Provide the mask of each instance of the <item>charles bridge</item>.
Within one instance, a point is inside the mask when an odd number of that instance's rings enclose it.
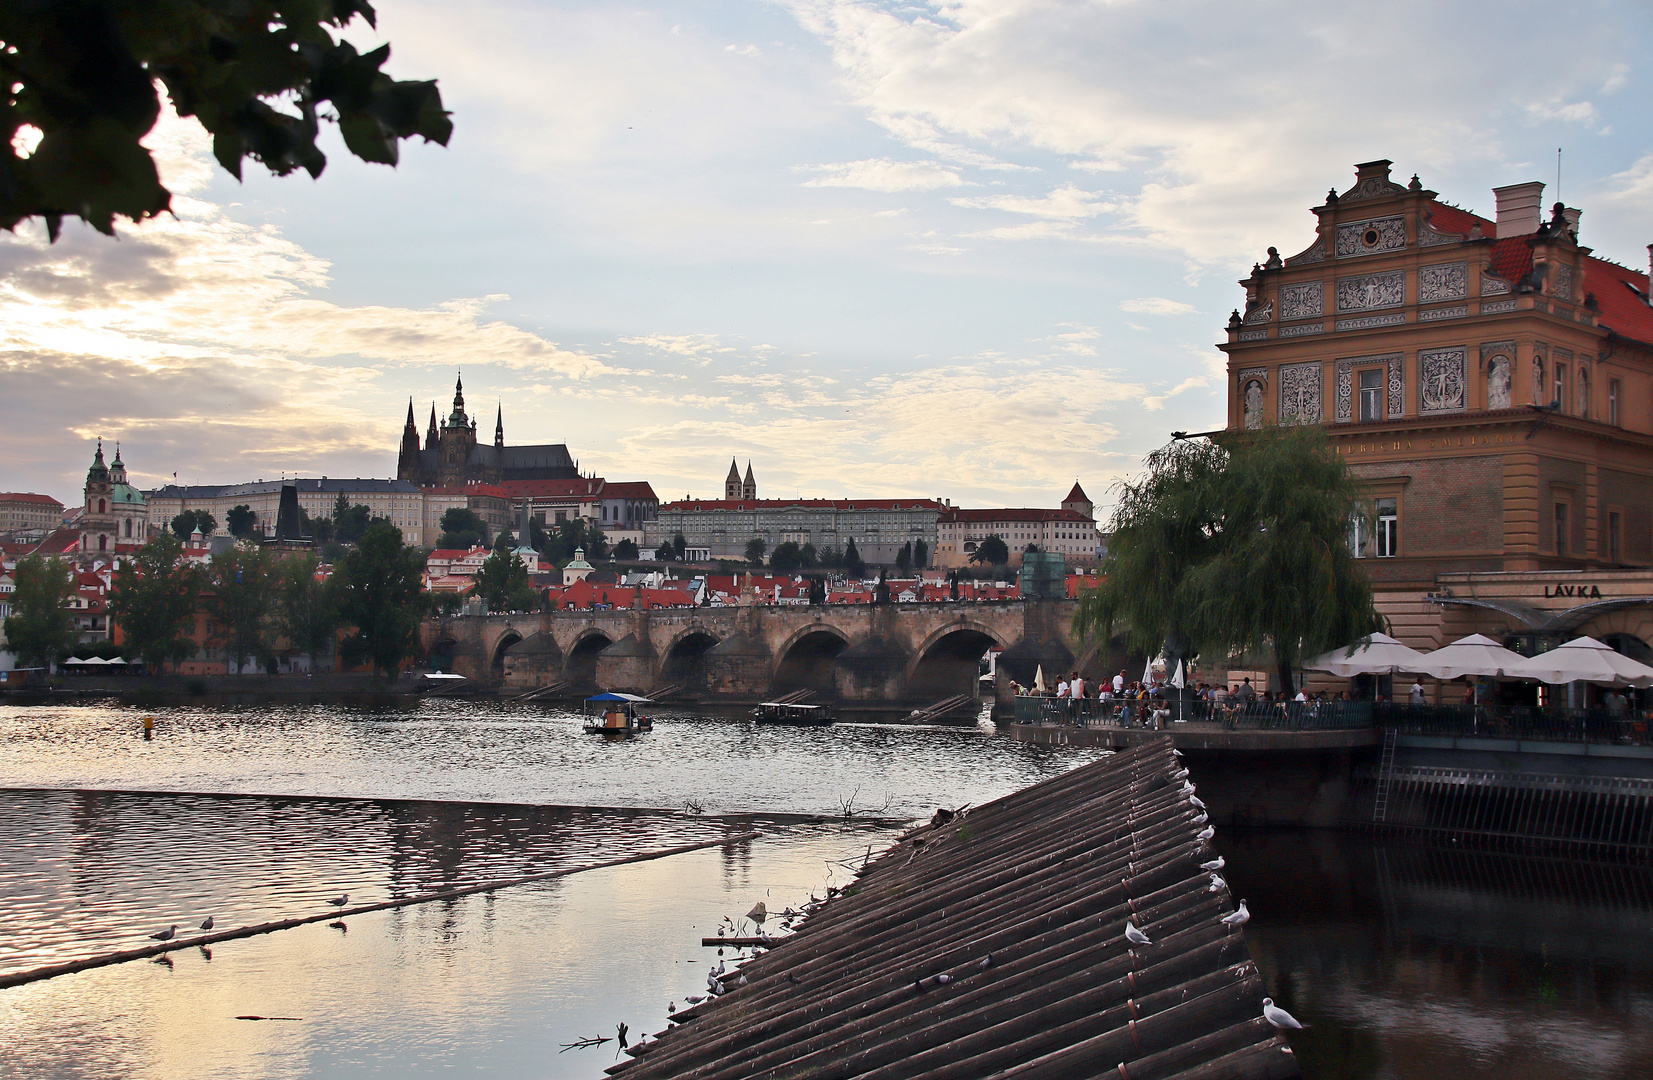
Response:
[[[674,696],[749,701],[809,689],[824,699],[875,706],[933,702],[954,695],[978,696],[978,660],[993,646],[1005,649],[998,664],[1005,676],[1028,685],[1041,664],[1048,678],[1075,668],[1093,673],[1124,664],[1124,657],[1105,656],[1072,634],[1073,600],[1055,599],[945,603],[709,607],[545,612],[430,619],[421,627],[422,644],[433,665],[504,690],[559,686],[570,694],[600,689],[647,694],[670,687]]]

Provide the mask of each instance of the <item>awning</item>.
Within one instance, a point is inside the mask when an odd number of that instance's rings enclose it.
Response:
[[[1374,633],[1351,646],[1336,649],[1304,662],[1304,669],[1323,671],[1342,676],[1365,674],[1390,674],[1398,672],[1420,672],[1426,670],[1424,655],[1404,645],[1386,634]]]
[[[1550,684],[1586,682],[1619,686],[1653,687],[1653,668],[1624,656],[1594,638],[1580,637],[1524,661],[1506,671],[1506,677],[1538,680]]]

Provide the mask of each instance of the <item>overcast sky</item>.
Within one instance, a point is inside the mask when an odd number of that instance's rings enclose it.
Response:
[[[0,487],[77,499],[95,437],[121,441],[135,483],[227,483],[288,475],[389,476],[410,395],[423,432],[433,398],[445,415],[458,369],[485,439],[502,402],[508,442],[567,442],[583,469],[616,480],[649,479],[662,498],[719,495],[730,457],[753,462],[761,496],[944,496],[964,505],[1055,505],[1076,477],[1098,501],[1174,429],[1203,430],[1223,423],[1222,325],[1243,294],[1235,283],[1272,243],[1288,256],[1312,241],[1312,205],[1352,180],[1354,162],[1385,157],[1451,202],[1491,215],[1493,185],[1556,178],[1556,148],[1564,147],[1560,197],[1584,210],[1581,238],[1601,255],[1644,268],[1653,234],[1652,8],[1644,2],[1328,4],[1008,0],[938,4],[739,0],[715,3],[381,0],[380,25],[397,78],[438,78],[456,128],[449,148],[409,146],[396,170],[352,160],[335,138],[324,176],[233,180],[212,165],[198,126],[166,121],[149,140],[163,160],[178,216],[107,239],[75,226],[53,247],[34,229],[0,239]]]

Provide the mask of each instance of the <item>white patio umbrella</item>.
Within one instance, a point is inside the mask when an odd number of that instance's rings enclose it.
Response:
[[[1528,658],[1505,670],[1506,677],[1538,680],[1550,684],[1586,682],[1619,686],[1653,687],[1653,668],[1624,656],[1598,640],[1586,636],[1571,640],[1550,651]]]
[[[1042,667],[1042,663],[1036,667],[1036,673],[1034,683],[1034,688],[1038,694],[1043,694],[1046,690],[1046,683]]]
[[[1304,669],[1328,672],[1340,676],[1351,676],[1363,674],[1390,674],[1398,672],[1419,672],[1426,671],[1424,655],[1404,645],[1386,634],[1374,633],[1359,642],[1351,653],[1348,647],[1338,648],[1304,662]]]
[[[1424,664],[1419,670],[1438,679],[1449,680],[1465,676],[1504,677],[1511,667],[1524,662],[1526,658],[1483,635],[1473,634],[1424,655]]]

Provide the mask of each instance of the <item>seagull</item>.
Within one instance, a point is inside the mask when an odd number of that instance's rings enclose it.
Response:
[[[1201,842],[1208,842],[1215,837],[1215,832],[1213,827],[1208,825],[1198,833],[1196,838]]]
[[[1232,929],[1241,927],[1249,921],[1250,916],[1244,899],[1242,899],[1235,911],[1223,917],[1220,921]]]
[[[674,1001],[668,1003],[668,1014],[675,1014],[676,1009]]]
[[[326,901],[329,905],[341,908],[347,904],[349,899],[349,894],[345,893],[340,896]]]
[[[1183,793],[1189,795],[1193,795],[1197,789],[1192,782],[1185,779],[1183,782],[1182,789]]]
[[[1274,1027],[1278,1029],[1301,1029],[1305,1026],[1288,1012],[1274,1005],[1272,998],[1264,997],[1263,1002],[1263,1016]]]
[[[946,985],[951,981],[952,977],[949,974],[943,973],[935,976],[935,982],[939,985]]]
[[[159,941],[168,941],[174,938],[178,926],[174,924],[168,928],[153,934],[149,935],[151,939]]]
[[[1200,864],[1200,869],[1208,871],[1219,871],[1223,869],[1226,864],[1224,858],[1220,855],[1216,858]]]
[[[1206,804],[1195,795],[1189,795],[1189,803],[1203,811],[1206,810]]]
[[[737,987],[743,987],[748,984],[748,980],[745,974],[741,973],[736,981]]]
[[[701,995],[686,995],[685,999],[691,1006],[699,1003],[705,999],[705,997]]]
[[[992,966],[994,962],[992,954],[988,953],[978,962],[977,966],[981,968],[986,968]]]
[[[1128,921],[1125,930],[1125,936],[1128,941],[1135,945],[1148,945],[1152,944],[1151,939],[1142,931],[1136,927],[1132,921]]]
[[[210,916],[199,924],[199,928],[203,930],[212,930],[215,924],[213,917]]]
[[[1213,872],[1210,876],[1210,883],[1208,891],[1213,892],[1218,892],[1228,887],[1225,879]]]

